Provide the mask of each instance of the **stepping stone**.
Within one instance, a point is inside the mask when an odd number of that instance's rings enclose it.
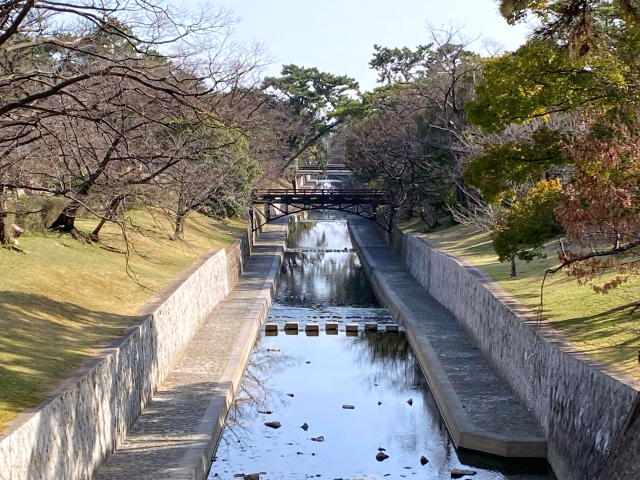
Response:
[[[399,325],[397,324],[387,324],[385,327],[387,333],[398,333],[399,331]]]
[[[378,324],[375,322],[366,322],[364,326],[365,331],[377,331],[378,327]]]
[[[285,332],[290,333],[297,333],[299,329],[299,324],[300,323],[296,322],[286,321],[284,327]]]
[[[339,327],[339,323],[337,322],[330,321],[325,323],[325,330],[327,333],[334,332],[334,331],[337,332]]]

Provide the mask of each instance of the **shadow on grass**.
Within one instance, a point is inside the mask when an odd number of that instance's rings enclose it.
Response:
[[[71,303],[55,301],[45,296],[14,291],[0,291],[0,377],[0,428],[22,410],[35,406],[46,398],[49,392],[59,386],[69,377],[74,375],[82,363],[93,354],[95,348],[105,345],[123,333],[124,328],[134,323],[137,317],[90,310]]]
[[[637,351],[640,347],[640,311],[630,314],[637,302],[632,302],[596,314],[553,321],[553,327],[570,334],[572,341],[583,344],[582,351],[608,363],[616,364],[618,368],[625,372],[637,374]]]

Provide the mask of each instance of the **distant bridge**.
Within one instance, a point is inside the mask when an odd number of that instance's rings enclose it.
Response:
[[[251,211],[252,224],[255,231],[270,222],[288,215],[315,210],[331,210],[354,214],[373,221],[390,231],[392,225],[385,219],[391,204],[388,191],[382,190],[359,189],[343,190],[319,189],[266,189],[254,191],[252,197],[254,207]],[[254,206],[263,205],[264,211]]]
[[[349,175],[353,174],[353,171],[347,168],[346,164],[328,164],[324,169],[316,165],[308,165],[298,166],[297,170],[299,174],[317,174],[324,175],[322,174],[331,175]]]

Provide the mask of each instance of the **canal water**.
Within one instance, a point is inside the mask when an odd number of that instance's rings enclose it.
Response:
[[[286,321],[300,322],[300,333],[287,335],[281,328],[276,336],[260,333],[211,467],[209,480],[244,478],[267,480],[296,479],[426,479],[531,480],[554,479],[546,463],[523,461],[505,462],[491,457],[455,451],[421,369],[403,333],[385,333],[385,324],[394,323],[388,312],[378,304],[349,238],[346,220],[328,217],[297,222],[290,225],[288,248],[282,267],[276,298],[267,320],[283,326]],[[378,322],[378,331],[345,332],[345,324]],[[316,321],[321,325],[319,334],[306,335],[304,325]],[[339,322],[339,332],[326,332],[323,327],[326,321]],[[475,473],[455,477],[456,469]]]

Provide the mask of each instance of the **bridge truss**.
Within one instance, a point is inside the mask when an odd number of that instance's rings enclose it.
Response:
[[[391,232],[392,222],[393,214],[388,192],[383,190],[367,190],[363,189],[341,190],[319,189],[268,189],[254,191],[252,198],[253,207],[250,212],[254,232],[268,223],[288,215],[315,210],[333,210],[353,214],[373,221],[387,230]],[[265,206],[263,210],[255,207],[259,205]]]

